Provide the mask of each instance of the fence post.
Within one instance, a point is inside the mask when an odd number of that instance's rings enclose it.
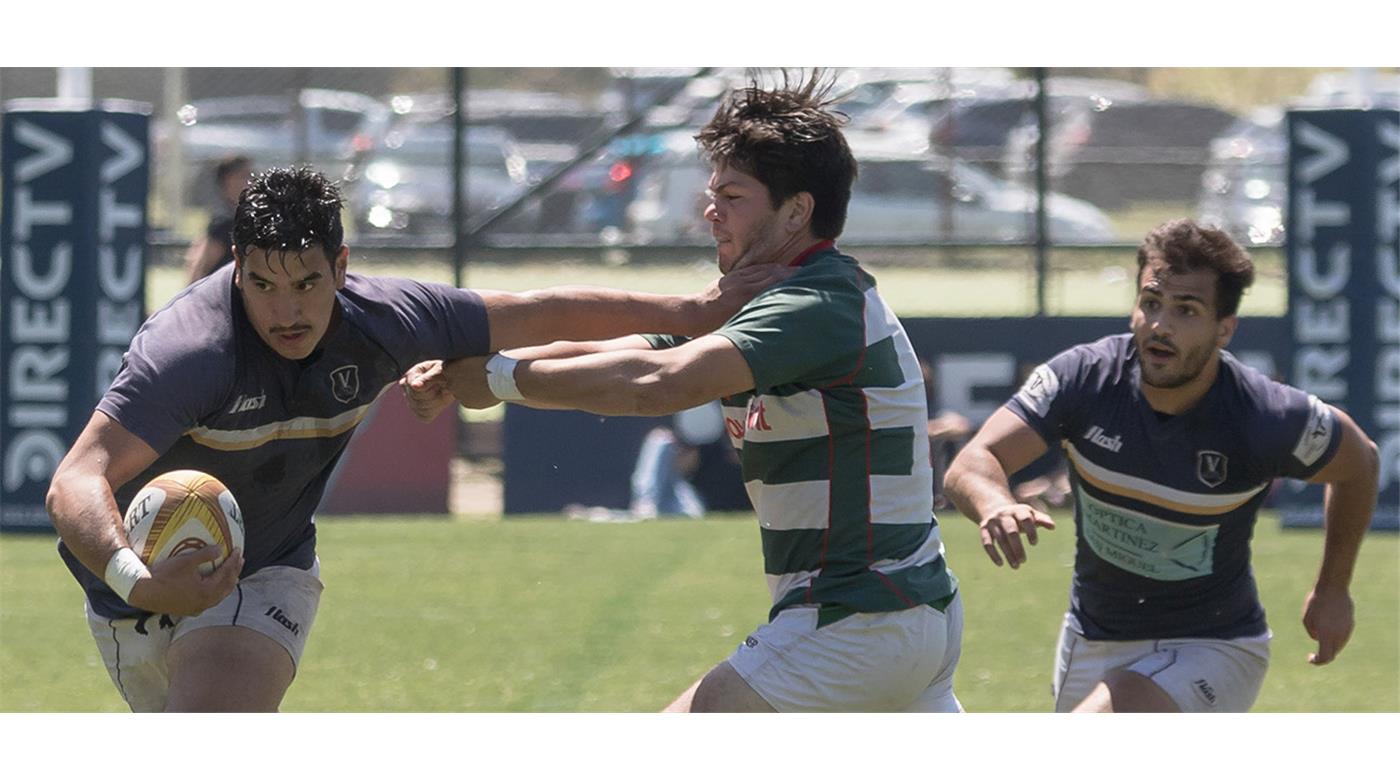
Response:
[[[455,67],[451,69],[452,92],[455,108],[452,114],[452,147],[451,154],[453,199],[452,203],[453,247],[452,254],[454,287],[464,287],[466,251],[464,243],[467,210],[465,203],[468,184],[464,170],[467,162],[465,136],[467,123],[465,115],[468,109],[468,103],[466,99],[467,77],[465,68]]]
[[[1034,74],[1036,85],[1035,108],[1037,128],[1037,137],[1035,147],[1035,185],[1036,189],[1034,238],[1036,278],[1036,316],[1046,315],[1046,280],[1048,272],[1048,241],[1046,218],[1047,183],[1046,164],[1046,146],[1050,129],[1047,107],[1047,81],[1045,68],[1034,68]]]

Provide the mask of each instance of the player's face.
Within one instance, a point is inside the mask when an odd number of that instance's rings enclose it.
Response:
[[[1167,389],[1182,387],[1198,377],[1232,335],[1236,319],[1232,316],[1221,319],[1216,318],[1216,271],[1200,270],[1183,273],[1171,271],[1164,261],[1154,258],[1142,269],[1136,305],[1131,320],[1131,327],[1138,353],[1143,382],[1152,387]]]
[[[336,291],[344,285],[348,250],[343,246],[333,262],[319,246],[299,253],[252,249],[236,269],[235,282],[241,291],[245,309],[253,326],[265,343],[281,356],[293,360],[307,357],[316,348],[329,327],[336,304]]]
[[[782,260],[790,247],[792,237],[780,229],[784,215],[772,207],[768,187],[757,179],[730,166],[722,166],[714,171],[707,184],[707,195],[710,201],[704,212],[716,242],[717,261],[720,271],[725,274],[744,266]]]

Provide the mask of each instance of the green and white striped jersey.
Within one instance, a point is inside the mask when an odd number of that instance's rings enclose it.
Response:
[[[773,603],[772,616],[792,605],[818,605],[859,612],[895,611],[951,597],[957,581],[945,565],[942,544],[931,509],[933,490],[926,425],[928,420],[922,372],[904,329],[877,292],[874,279],[852,259],[832,247],[813,252],[794,275],[757,296],[715,333],[730,339],[743,354],[756,380],[754,390],[722,399],[729,436],[739,452],[744,482],[759,519],[766,574]],[[652,336],[652,345],[661,349],[681,343],[681,338]]]

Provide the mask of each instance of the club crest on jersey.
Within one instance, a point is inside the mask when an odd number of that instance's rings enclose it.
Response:
[[[748,429],[762,431],[770,431],[773,429],[766,419],[766,410],[763,402],[761,398],[754,401],[749,410],[746,425]]]
[[[1226,480],[1228,460],[1226,456],[1216,451],[1208,450],[1197,451],[1197,474],[1200,481],[1209,487],[1217,487]]]
[[[1043,416],[1048,414],[1050,405],[1059,390],[1057,377],[1047,364],[1040,364],[1025,381],[1016,396],[1027,406],[1038,415]]]
[[[343,403],[348,403],[354,400],[359,394],[358,365],[346,365],[333,370],[330,374],[330,378],[334,397]]]

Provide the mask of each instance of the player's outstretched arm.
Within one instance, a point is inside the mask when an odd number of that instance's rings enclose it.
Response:
[[[1309,663],[1323,665],[1333,660],[1347,644],[1354,628],[1354,611],[1349,589],[1361,543],[1371,522],[1377,498],[1379,459],[1376,445],[1347,414],[1333,407],[1342,438],[1334,457],[1309,481],[1326,483],[1324,498],[1324,544],[1322,560],[1314,587],[1305,600],[1302,620],[1308,633],[1318,644],[1316,652],[1309,655]]]
[[[409,409],[422,421],[431,422],[445,409],[458,403],[449,386],[455,381],[461,386],[471,386],[472,371],[482,372],[488,356],[481,358],[467,358],[444,362],[440,360],[426,361],[414,366],[398,381]],[[508,356],[518,360],[526,360],[564,358],[628,349],[650,349],[650,343],[640,336],[632,335],[604,341],[579,342],[559,341],[544,345],[511,350]],[[486,406],[493,406],[500,401],[493,396],[482,399]],[[468,408],[483,408],[469,402]],[[541,404],[526,404],[547,408],[552,408]],[[471,393],[464,391],[464,398],[469,398]]]
[[[636,341],[648,348],[614,350],[560,359],[523,360],[510,368],[510,378],[520,403],[544,408],[575,409],[606,415],[656,416],[677,412],[725,396],[752,389],[754,380],[748,363],[735,345],[723,336],[707,335],[670,349],[652,350],[642,339]],[[454,363],[450,378],[453,395],[467,407],[479,408],[497,403],[500,396],[487,377],[487,358],[472,358]]]
[[[444,371],[444,362],[440,360],[432,360],[419,363],[411,367],[400,379],[398,383],[410,411],[424,423],[433,422],[442,411],[455,404],[455,399],[451,396]]]
[[[1006,408],[999,408],[960,451],[946,472],[944,492],[961,512],[978,524],[983,548],[996,566],[1003,565],[1002,556],[1015,570],[1028,558],[1019,536],[1023,534],[1031,545],[1037,544],[1037,526],[1053,531],[1055,524],[1047,514],[1014,499],[1008,477],[1032,462],[1046,451],[1047,446],[1038,433]]]
[[[614,338],[643,332],[697,337],[718,328],[759,292],[792,273],[792,269],[767,264],[737,270],[710,284],[704,291],[693,295],[663,295],[581,287],[557,287],[523,293],[479,291],[487,307],[492,352],[565,340],[586,341]]]
[[[104,414],[96,411],[55,472],[45,503],[57,531],[76,558],[99,577],[105,577],[108,564],[119,550],[129,547],[113,492],[147,468],[159,456],[149,445]],[[236,553],[208,577],[197,572],[198,563],[214,560],[220,551],[214,546],[204,553],[158,564],[155,571],[137,581],[126,600],[133,606],[150,611],[181,615],[195,614],[218,602],[233,589],[242,565],[241,553]]]

